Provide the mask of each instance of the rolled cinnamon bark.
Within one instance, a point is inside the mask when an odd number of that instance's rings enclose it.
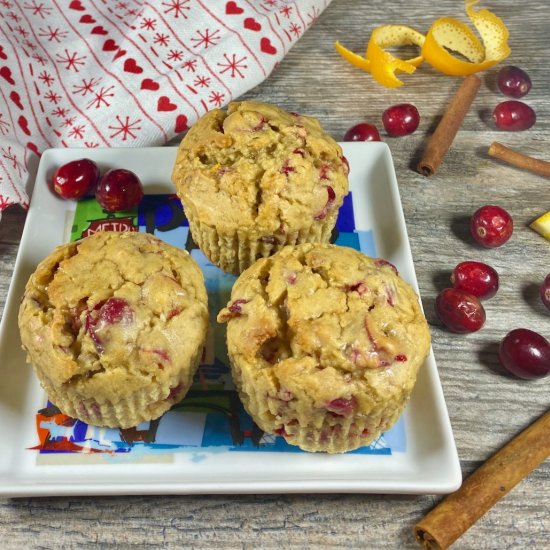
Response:
[[[550,455],[550,409],[488,460],[466,479],[459,490],[449,495],[414,527],[414,535],[420,544],[429,550],[444,550],[455,541],[500,499]]]
[[[417,171],[424,176],[431,176],[436,172],[449,149],[463,120],[469,109],[478,91],[481,84],[480,78],[473,73],[465,78],[449,104],[440,122],[431,137],[420,161],[417,166]]]
[[[493,142],[488,149],[489,156],[499,159],[511,165],[545,177],[550,177],[550,162],[545,161],[520,153],[497,142]]]

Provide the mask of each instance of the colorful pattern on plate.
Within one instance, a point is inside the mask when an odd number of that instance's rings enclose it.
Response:
[[[244,410],[235,390],[229,373],[225,339],[225,327],[215,322],[217,312],[227,303],[235,276],[224,273],[209,262],[193,241],[180,201],[175,195],[147,195],[136,210],[113,214],[104,212],[94,199],[86,199],[78,203],[71,232],[71,240],[75,240],[99,230],[112,230],[148,232],[175,246],[185,247],[202,268],[209,296],[209,305],[212,321],[201,364],[192,387],[185,399],[158,419],[130,429],[111,429],[92,426],[64,415],[51,403],[36,413],[36,427],[39,443],[32,448],[43,453],[150,453],[184,451],[191,452],[247,451],[260,452],[303,452],[297,447],[287,444],[283,438],[260,430]],[[372,231],[358,231],[355,227],[352,197],[351,192],[345,199],[331,240],[337,244],[354,248],[368,255],[377,256]],[[402,417],[395,426],[371,445],[352,452],[366,454],[390,454],[394,451],[404,452],[406,448],[404,424]]]

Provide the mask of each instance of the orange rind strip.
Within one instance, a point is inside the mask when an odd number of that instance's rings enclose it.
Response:
[[[487,9],[474,10],[473,6],[480,0],[465,0],[465,11],[482,40],[480,40],[468,25],[449,17],[440,18],[433,23],[426,36],[412,28],[404,25],[383,25],[373,30],[369,41],[365,57],[350,51],[337,41],[335,44],[336,50],[343,58],[353,65],[372,74],[373,78],[382,85],[392,88],[402,86],[403,82],[395,74],[399,72],[412,74],[421,63],[425,60],[435,68],[445,74],[455,76],[464,76],[485,70],[507,58],[511,52],[507,42],[510,33],[501,19]],[[414,45],[420,47],[421,54],[411,59],[401,59],[388,52],[388,48],[396,47]]]

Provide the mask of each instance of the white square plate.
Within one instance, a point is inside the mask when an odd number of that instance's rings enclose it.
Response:
[[[66,227],[72,223],[75,202],[59,200],[50,190],[48,184],[54,170],[65,162],[86,156],[97,161],[102,170],[113,167],[131,169],[139,175],[147,194],[174,193],[170,178],[176,147],[136,149],[51,149],[42,154],[30,207],[0,328],[0,496],[113,494],[145,494],[323,492],[405,493],[422,494],[447,493],[456,490],[461,482],[461,473],[455,445],[433,354],[429,355],[421,371],[409,404],[400,422],[407,445],[388,454],[370,454],[352,453],[333,455],[298,452],[231,451],[226,448],[199,447],[193,452],[152,452],[139,454],[93,453],[65,453],[43,454],[30,448],[37,445],[37,411],[45,406],[46,399],[21,349],[17,323],[18,306],[27,280],[39,261],[67,238]],[[353,196],[353,214],[357,231],[370,234],[377,255],[391,261],[407,281],[418,290],[396,179],[389,149],[384,143],[341,143],[351,168],[350,185]]]

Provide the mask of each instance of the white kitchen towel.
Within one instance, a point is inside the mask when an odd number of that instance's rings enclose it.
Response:
[[[29,200],[26,190],[30,173],[41,151],[53,147],[134,147],[162,145],[184,131],[208,110],[225,105],[267,78],[291,47],[318,17],[331,0],[31,0],[0,0],[0,212],[15,202],[27,208]]]

